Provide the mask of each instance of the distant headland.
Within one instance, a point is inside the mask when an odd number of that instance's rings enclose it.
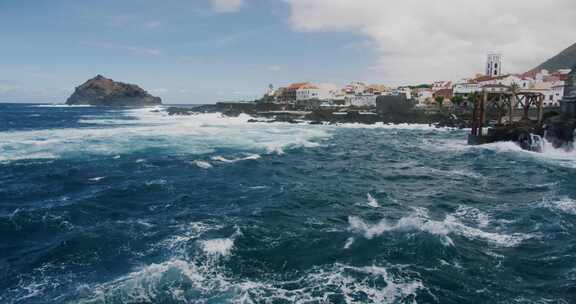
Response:
[[[150,95],[147,91],[134,84],[129,84],[115,81],[107,78],[101,75],[97,76],[87,81],[75,89],[75,91],[66,101],[66,105],[82,105],[105,106],[146,106],[163,104],[161,98]]]

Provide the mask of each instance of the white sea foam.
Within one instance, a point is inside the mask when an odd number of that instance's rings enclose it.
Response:
[[[206,240],[201,242],[202,249],[209,255],[220,256],[224,257],[230,255],[234,245],[234,239],[230,238],[221,238],[217,239]]]
[[[257,160],[261,158],[262,157],[258,154],[252,154],[245,157],[235,158],[231,158],[229,159],[222,156],[215,156],[211,158],[212,160],[221,162],[226,163],[233,163],[245,160]]]
[[[462,218],[474,221],[479,227],[484,228],[489,225],[491,221],[489,215],[475,208],[461,205],[459,206],[454,215],[459,218]]]
[[[350,123],[338,124],[335,126],[343,128],[368,129],[379,129],[402,130],[432,131],[445,132],[454,130],[453,128],[435,127],[437,126],[426,124],[410,124],[406,123],[396,124],[386,124],[382,122],[378,122],[373,124]]]
[[[417,231],[426,232],[438,236],[443,244],[447,246],[453,246],[454,242],[450,235],[455,234],[471,239],[481,239],[502,247],[513,247],[518,245],[523,241],[533,236],[518,233],[508,234],[504,234],[484,231],[478,228],[471,227],[465,225],[452,215],[447,215],[443,221],[437,221],[429,218],[425,209],[418,208],[415,213],[402,218],[394,223],[385,219],[375,224],[370,224],[358,217],[353,216],[349,217],[349,229],[354,232],[363,235],[365,238],[370,239],[377,237],[387,232],[412,231]]]
[[[375,208],[379,208],[380,206],[377,200],[369,193],[367,195],[367,204],[372,207]]]
[[[565,167],[572,168],[576,168],[576,149],[564,148],[554,148],[552,144],[546,140],[543,141],[543,152],[534,152],[522,149],[519,145],[513,142],[499,142],[481,145],[468,145],[466,140],[443,140],[435,142],[426,141],[424,147],[432,151],[453,152],[459,153],[463,152],[489,150],[498,153],[515,153],[531,157],[537,160],[544,161]]]
[[[91,178],[88,180],[93,181],[99,181],[105,178],[103,175],[102,177],[97,177]]]
[[[55,155],[47,152],[35,152],[37,153],[32,153],[24,155],[22,154],[15,154],[11,153],[6,155],[0,155],[0,163],[6,163],[14,161],[30,159],[54,159],[59,158]]]
[[[186,248],[190,245],[191,242],[195,241],[205,233],[208,231],[220,229],[222,227],[219,225],[210,224],[199,222],[192,222],[184,225],[180,228],[181,232],[170,238],[160,243],[160,247],[168,249],[171,255],[178,258],[187,258],[187,252]]]
[[[91,105],[76,105],[58,104],[43,104],[41,105],[33,105],[30,107],[37,107],[56,108],[65,108],[82,107],[91,107]]]
[[[192,163],[200,168],[205,169],[209,169],[213,167],[209,162],[197,160]]]
[[[0,161],[7,161],[42,158],[80,157],[86,155],[117,155],[150,148],[164,149],[174,154],[204,154],[214,152],[215,149],[233,149],[253,154],[264,152],[281,154],[287,149],[302,147],[308,148],[319,146],[317,141],[331,137],[330,129],[323,126],[318,126],[283,124],[269,124],[247,123],[251,116],[225,117],[217,113],[201,114],[190,116],[170,116],[162,112],[157,108],[122,110],[128,115],[136,119],[129,120],[130,125],[122,125],[128,120],[118,118],[117,123],[109,126],[101,125],[97,128],[44,129],[44,130],[0,132]],[[255,155],[245,159],[256,159]]]
[[[347,239],[345,244],[343,248],[345,249],[349,249],[353,244],[355,242],[355,238],[351,237]]]
[[[567,214],[576,215],[576,200],[570,198],[566,196],[561,197],[547,197],[542,200],[541,206],[549,209],[562,212]]]
[[[150,265],[113,281],[95,286],[83,287],[83,291],[90,294],[89,299],[80,300],[79,303],[108,303],[112,301],[126,303],[153,303],[161,300],[171,302],[175,301],[187,303],[196,302],[203,303],[216,298],[228,303],[259,303],[263,301],[270,302],[303,303],[329,303],[329,295],[339,295],[344,298],[346,303],[416,303],[415,298],[418,292],[427,290],[418,278],[407,278],[392,274],[388,269],[378,266],[356,267],[340,264],[336,264],[331,267],[313,269],[296,281],[259,281],[243,280],[239,281],[228,276],[224,270],[214,265],[199,264],[181,259],[173,259],[163,263]],[[303,288],[292,288],[301,283]]]

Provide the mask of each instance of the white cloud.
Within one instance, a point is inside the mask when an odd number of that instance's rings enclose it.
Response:
[[[486,52],[497,51],[504,54],[504,72],[525,72],[575,42],[574,29],[576,25],[576,0],[529,1],[525,0],[362,0],[287,0],[291,7],[291,23],[293,28],[300,31],[321,31],[352,32],[369,38],[378,55],[378,60],[367,73],[374,73],[381,80],[392,83],[417,82],[439,79],[456,79],[483,71]]]
[[[212,2],[212,6],[214,10],[215,11],[219,13],[226,13],[235,12],[239,10],[243,3],[243,0],[211,0]]]

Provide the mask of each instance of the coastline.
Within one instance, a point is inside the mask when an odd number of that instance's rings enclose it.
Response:
[[[353,108],[349,108],[345,110],[329,109],[319,109],[309,110],[300,108],[282,109],[274,105],[266,104],[221,103],[213,105],[204,105],[196,107],[169,106],[164,110],[171,116],[188,116],[200,113],[220,113],[225,116],[236,117],[241,114],[245,114],[254,117],[248,122],[261,122],[270,123],[279,122],[299,124],[297,123],[304,123],[317,125],[322,124],[358,124],[373,125],[378,123],[395,125],[402,124],[419,124],[428,125],[440,128],[444,127],[464,129],[469,128],[470,124],[469,115],[462,113],[459,115],[452,113],[443,112],[429,113],[425,111],[416,109],[400,112],[378,112],[373,109]]]

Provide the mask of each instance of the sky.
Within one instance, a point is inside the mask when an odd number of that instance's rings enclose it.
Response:
[[[0,0],[0,102],[38,102],[63,103],[75,87],[98,74],[120,81],[138,84],[154,95],[162,97],[165,103],[209,103],[256,98],[262,95],[269,84],[280,86],[302,81],[343,85],[351,81],[396,85],[427,83],[437,80],[457,80],[483,72],[487,52],[503,53],[503,73],[518,73],[527,71],[576,42],[576,1],[568,0],[252,0]]]

